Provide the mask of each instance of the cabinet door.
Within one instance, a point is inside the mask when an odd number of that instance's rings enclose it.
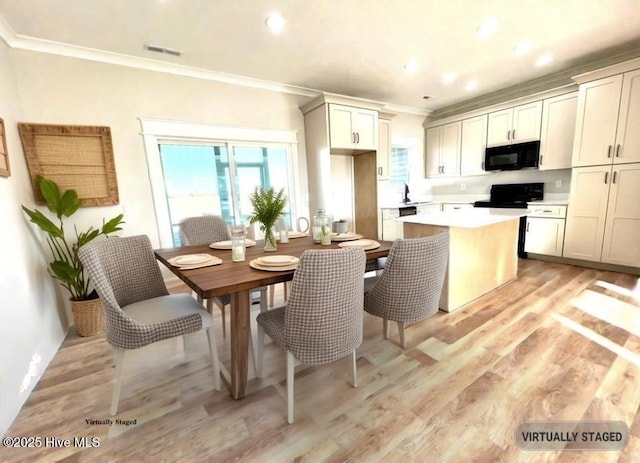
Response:
[[[562,256],[562,248],[564,239],[565,219],[535,218],[528,218],[526,227],[525,248],[525,252],[556,256]]]
[[[623,77],[623,81],[620,112],[618,120],[614,163],[640,162],[640,124],[640,69],[636,71],[625,73]]]
[[[462,121],[456,122],[442,126],[441,149],[441,161],[442,167],[441,172],[443,176],[451,177],[452,176],[460,176],[460,151],[461,137]]]
[[[488,123],[487,146],[505,145],[511,143],[512,117],[513,113],[512,108],[487,114],[488,115]]]
[[[377,166],[377,174],[379,180],[385,180],[389,179],[390,159],[390,121],[380,119],[378,123],[379,128],[378,135]]]
[[[540,155],[539,170],[563,169],[571,167],[572,152],[575,129],[578,96],[577,92],[548,99],[543,101],[542,122],[540,141]]]
[[[329,118],[330,146],[333,148],[352,148],[355,143],[355,130],[352,124],[352,109],[354,108],[333,104],[329,104]]]
[[[613,176],[611,180],[603,248],[602,261],[613,264],[640,267],[640,163],[613,166]]]
[[[518,143],[540,139],[542,110],[542,101],[537,101],[532,103],[519,106],[513,108],[513,114],[511,138],[511,143]]]
[[[441,173],[441,158],[440,154],[442,126],[437,127],[426,129],[425,175],[427,177],[438,177]]]
[[[565,235],[563,257],[599,262],[601,258],[609,189],[611,178],[611,166],[595,166],[589,167],[574,168],[572,172],[571,189]]]
[[[488,115],[484,115],[464,120],[462,122],[461,147],[461,152],[460,156],[461,162],[461,175],[473,175],[486,174],[483,168],[487,141],[487,127]]]
[[[611,163],[616,136],[616,129],[618,117],[620,96],[622,87],[622,74],[581,85],[579,91],[576,130],[573,150],[572,163],[573,167]]]
[[[352,117],[352,124],[355,135],[355,143],[357,149],[366,149],[377,150],[378,146],[378,121],[377,112],[372,110],[353,108]]]

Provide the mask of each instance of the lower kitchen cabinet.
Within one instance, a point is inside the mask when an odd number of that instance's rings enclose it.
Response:
[[[635,267],[640,267],[640,200],[640,162],[639,163],[573,168],[570,198],[570,204],[567,219],[563,257]]]
[[[399,217],[399,209],[382,209],[382,240],[388,241],[392,241],[396,239],[403,239],[403,223],[395,220]]]
[[[562,252],[564,239],[565,219],[535,218],[527,218],[525,245],[525,252],[553,256],[562,256]]]

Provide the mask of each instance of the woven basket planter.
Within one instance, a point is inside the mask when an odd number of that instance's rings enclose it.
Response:
[[[104,332],[104,319],[101,299],[94,299],[79,301],[71,301],[71,305],[75,327],[79,336],[92,336]]]

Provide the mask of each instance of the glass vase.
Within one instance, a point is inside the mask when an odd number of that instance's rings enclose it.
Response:
[[[276,251],[277,247],[276,238],[274,233],[272,227],[267,227],[265,224],[264,241],[264,251]]]

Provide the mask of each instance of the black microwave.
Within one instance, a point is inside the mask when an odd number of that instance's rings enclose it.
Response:
[[[539,164],[539,155],[540,141],[532,141],[523,143],[486,148],[484,168],[486,171],[503,170],[517,170],[527,168],[537,168]]]

